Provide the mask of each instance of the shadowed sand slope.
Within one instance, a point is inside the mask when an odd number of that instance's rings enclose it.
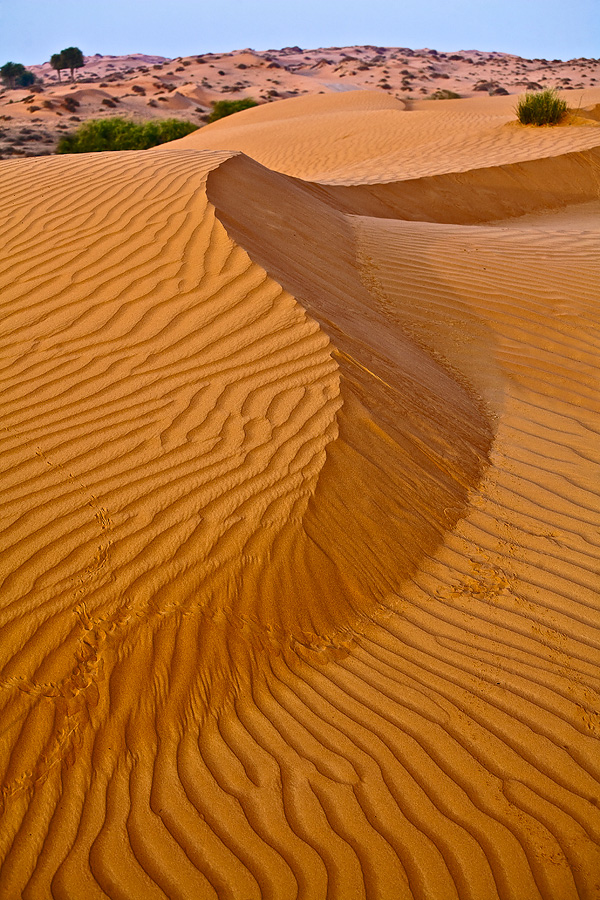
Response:
[[[474,224],[503,220],[588,204],[592,218],[597,224],[598,206],[600,199],[600,145],[590,149],[539,159],[381,184],[344,186],[328,185],[321,188],[338,208],[352,214],[368,215],[373,217],[460,224]],[[580,218],[576,212],[574,220],[576,231]]]
[[[573,206],[569,227],[439,224],[439,184],[415,216],[383,217],[392,202],[384,190],[351,193],[298,181],[229,151],[179,147],[160,151],[19,161],[0,168],[2,239],[0,644],[2,809],[0,895],[9,898],[161,898],[437,900],[572,900],[599,897],[598,534],[598,228],[579,226]],[[514,214],[501,202],[493,209],[493,176],[473,173],[488,189],[484,222]],[[564,181],[586,155],[563,160]]]

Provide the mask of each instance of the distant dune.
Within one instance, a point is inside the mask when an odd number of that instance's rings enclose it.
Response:
[[[600,171],[599,88],[582,91],[582,116],[563,128],[517,126],[509,97],[482,93],[469,99],[407,103],[382,91],[333,92],[255,107],[150,151],[4,160],[0,165],[2,321],[0,535],[1,898],[241,900],[589,900],[600,896],[599,527]],[[82,105],[98,90],[77,85]]]

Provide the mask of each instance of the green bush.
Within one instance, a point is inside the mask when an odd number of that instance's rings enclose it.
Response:
[[[58,143],[56,153],[75,153],[136,150],[145,149],[180,138],[196,130],[199,127],[186,121],[174,119],[155,120],[140,124],[116,117],[103,119],[89,120],[79,127],[76,132],[63,136]]]
[[[258,102],[251,98],[236,100],[225,100],[215,101],[212,105],[213,108],[206,121],[210,123],[245,109],[257,106]]]
[[[14,63],[9,61],[0,68],[0,79],[5,86],[12,89],[20,87],[30,87],[38,81],[33,72],[27,70],[21,63]]]
[[[17,79],[17,85],[20,87],[30,87],[36,83],[37,79],[34,73],[26,69]]]
[[[547,89],[536,93],[528,93],[519,99],[516,109],[517,117],[521,124],[548,125],[558,124],[567,113],[567,103],[559,97],[555,89]]]

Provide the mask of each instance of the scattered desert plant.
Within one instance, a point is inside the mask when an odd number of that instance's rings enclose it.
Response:
[[[559,97],[555,89],[547,89],[536,93],[528,93],[519,99],[516,109],[517,118],[521,124],[548,125],[554,125],[561,121],[567,113],[567,103]]]
[[[437,100],[454,99],[460,99],[461,95],[453,91],[446,89],[439,89],[432,93],[429,97],[429,99]]]
[[[34,73],[30,71],[25,69],[21,75],[17,79],[17,86],[22,87],[26,87],[30,88],[34,86],[36,82],[36,77]]]
[[[65,109],[70,112],[75,112],[78,107],[80,106],[80,102],[74,98],[70,96],[65,96],[62,101],[62,104]]]
[[[238,100],[225,100],[215,101],[212,105],[212,110],[207,119],[208,123],[213,122],[245,109],[257,106],[258,102],[251,98],[246,98]]]
[[[155,120],[140,124],[121,118],[113,118],[88,120],[75,132],[64,136],[60,139],[56,153],[72,153],[133,150],[145,149],[180,138],[196,130],[198,126],[186,121],[175,119]]]
[[[143,127],[143,134],[146,147],[151,147],[178,139],[198,129],[197,125],[187,121],[172,118],[170,119],[156,119],[145,123]]]

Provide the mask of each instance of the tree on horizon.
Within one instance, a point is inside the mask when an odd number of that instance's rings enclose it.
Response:
[[[50,60],[50,64],[53,69],[57,71],[59,83],[61,82],[61,73],[62,69],[66,68],[61,53],[56,53],[51,56]]]
[[[23,64],[10,61],[0,67],[0,79],[8,88],[13,89],[20,87],[28,87],[35,83],[37,79],[33,72],[27,70]]]
[[[62,68],[70,69],[71,81],[74,81],[74,70],[84,66],[84,60],[82,52],[78,47],[69,47],[62,50],[60,54],[60,58],[62,63]]]
[[[10,88],[15,88],[18,78],[25,72],[25,68],[22,64],[9,61],[0,68],[0,77],[5,85]]]

